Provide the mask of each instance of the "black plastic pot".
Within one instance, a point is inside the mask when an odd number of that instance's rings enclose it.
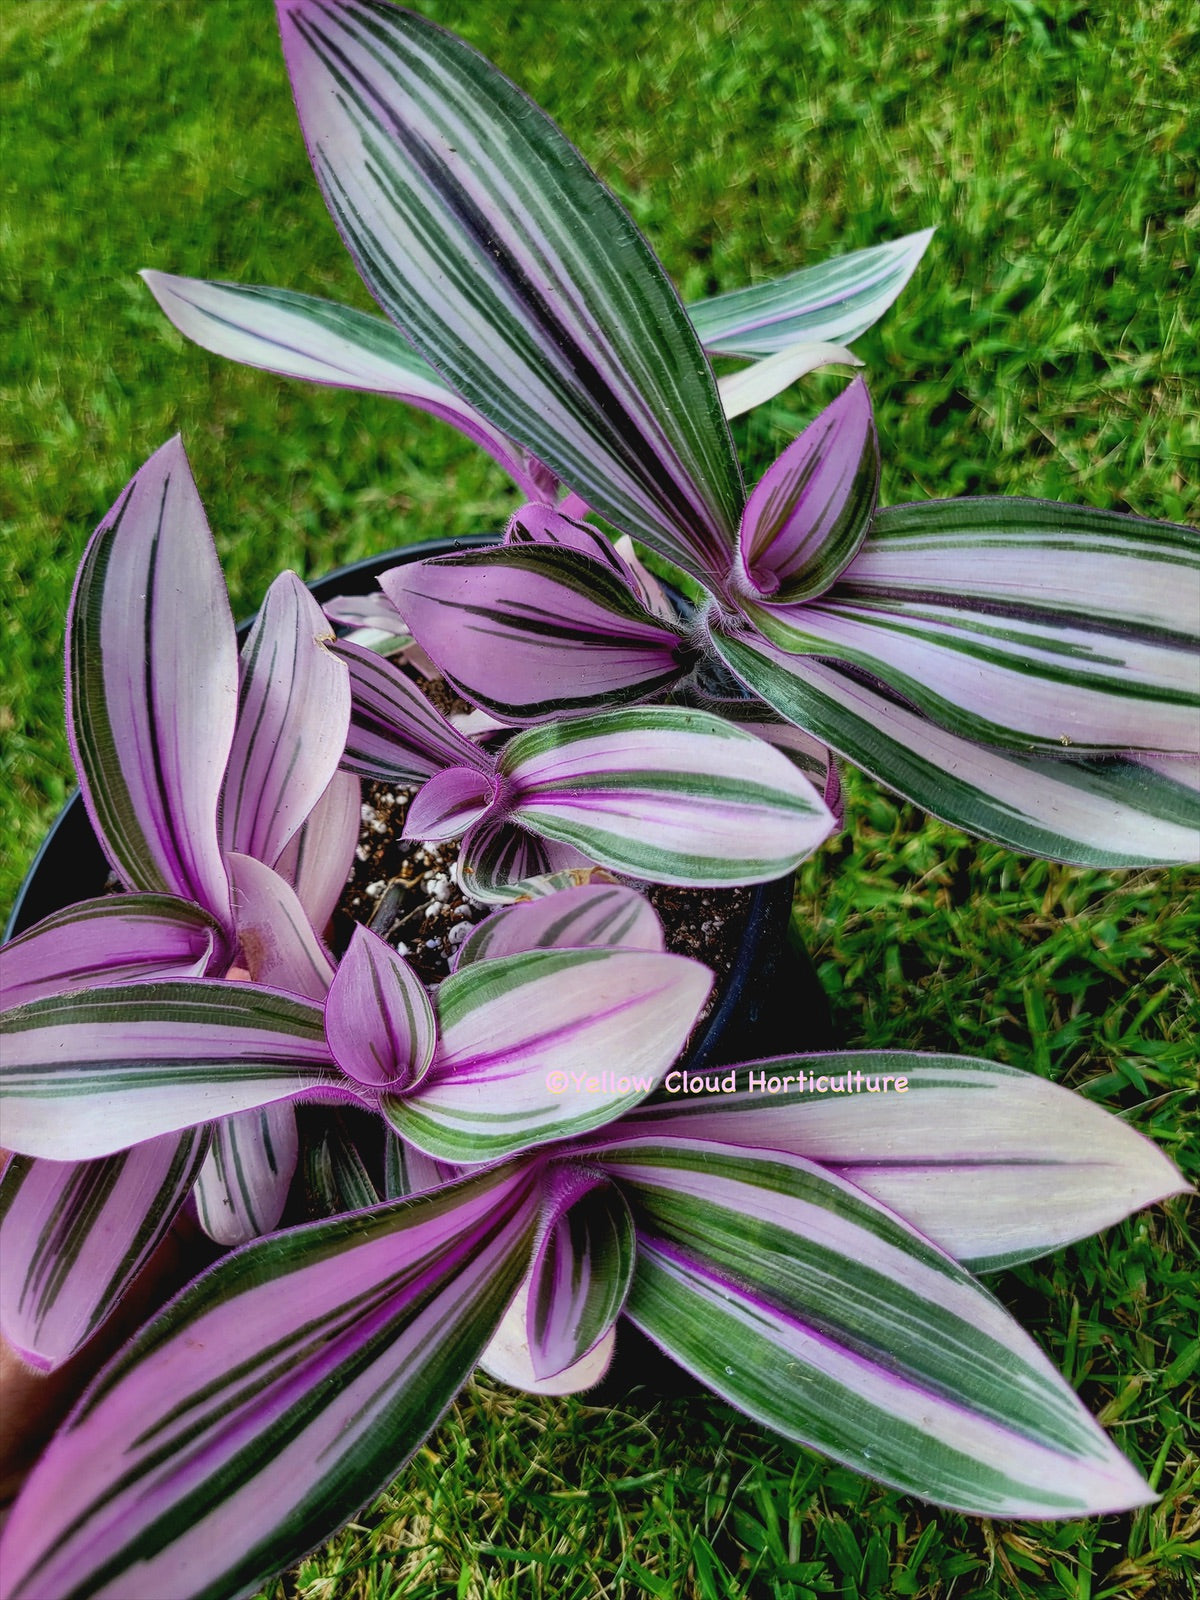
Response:
[[[832,1034],[828,1003],[809,960],[788,941],[793,882],[791,875],[753,889],[748,924],[736,960],[714,1009],[698,1031],[682,1064],[690,1069],[708,1068],[757,1057],[830,1047]],[[76,791],[48,832],[17,897],[4,935],[7,940],[27,930],[47,915],[77,901],[102,894],[109,875],[108,865],[91,825],[81,794]],[[369,594],[377,589],[380,574],[392,566],[495,542],[489,535],[425,541],[339,568],[307,586],[321,605],[337,596]],[[239,625],[239,640],[244,638],[254,619]]]

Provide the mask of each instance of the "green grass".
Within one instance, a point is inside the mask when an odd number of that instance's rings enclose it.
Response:
[[[940,231],[917,278],[882,326],[863,339],[885,456],[884,498],[1016,490],[1190,521],[1197,519],[1197,141],[1188,68],[1200,48],[1200,18],[1186,0],[1099,3],[833,0],[582,5],[576,0],[440,0],[421,9],[467,34],[551,111],[628,204],[688,297],[712,292],[936,222]],[[379,399],[296,385],[221,364],[173,335],[134,275],[140,266],[289,286],[369,305],[310,181],[266,0],[26,0],[0,17],[7,150],[0,164],[5,373],[0,409],[0,580],[4,586],[0,903],[7,904],[72,778],[60,721],[62,614],[85,538],[143,458],[181,428],[242,615],[281,564],[309,575],[401,541],[498,527],[512,496],[496,469],[437,423]],[[471,1387],[389,1496],[269,1594],[315,1600],[397,1597],[783,1596],[1181,1600],[1195,1591],[1196,1251],[1178,1201],[993,1283],[1161,1490],[1163,1500],[1135,1516],[1059,1525],[990,1525],[897,1497],[768,1436],[715,1401],[632,1393],[619,1409],[526,1400],[481,1382]],[[1081,872],[1020,859],[927,822],[863,780],[850,782],[850,830],[802,873],[796,925],[818,964],[845,1042],[962,1049],[1050,1075],[1118,1110],[1198,1175],[1186,1119],[1195,1113],[1195,875]],[[737,427],[751,478],[832,390],[818,377]]]

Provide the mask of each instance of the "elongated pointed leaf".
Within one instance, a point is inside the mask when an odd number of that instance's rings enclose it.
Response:
[[[1014,850],[1086,866],[1139,866],[1196,860],[1200,853],[1200,803],[1193,769],[1186,761],[1052,759],[1023,756],[971,742],[935,724],[884,687],[856,677],[827,662],[791,656],[766,644],[714,634],[713,645],[736,674],[779,712],[933,815]]]
[[[869,671],[946,727],[967,737],[1028,752],[1200,754],[1200,540],[1191,530],[1086,508],[1009,497],[903,505],[880,514],[863,549],[832,590],[811,604],[789,610],[757,607],[749,613],[766,638],[786,650],[830,656]]]
[[[245,969],[253,983],[323,1003],[336,970],[333,959],[317,937],[294,890],[281,876],[253,858],[234,854],[227,858],[234,893],[236,928]]]
[[[299,1156],[299,1143],[294,1106],[288,1102],[279,1102],[220,1119],[214,1126],[211,1145],[197,1181],[195,1196],[199,1220],[207,1235],[219,1244],[236,1247],[274,1230],[282,1216]]]
[[[417,975],[388,944],[365,927],[357,926],[331,986],[325,1009],[326,1035],[334,1057],[346,1075],[371,1088],[388,1088],[400,1094],[422,1079],[433,1058],[436,1041],[436,1025],[432,1006]]]
[[[197,905],[167,895],[133,894],[84,901],[52,914],[0,950],[0,993],[4,1009],[23,1004],[48,994],[144,978],[201,976],[225,948],[225,936],[219,924]]]
[[[62,1160],[80,1160],[110,1154],[141,1141],[240,1111],[322,1089],[350,1099],[330,1082],[334,1065],[325,1043],[320,1006],[251,984],[198,980],[169,980],[52,996],[2,1014],[5,1039],[0,1078],[6,1144],[22,1153]]]
[[[802,376],[827,365],[847,365],[859,368],[864,364],[843,345],[804,342],[783,349],[759,360],[746,368],[718,379],[718,389],[727,418],[732,419],[775,397]]]
[[[316,930],[323,933],[350,875],[361,826],[361,784],[357,777],[345,771],[335,773],[322,797],[276,863],[276,871],[294,887],[307,916]]]
[[[1001,1306],[956,1264],[863,1193],[798,1157],[682,1139],[629,1147],[601,1157],[630,1202],[638,1232],[638,1264],[625,1313],[678,1360],[751,1416],[882,1481],[929,1499],[981,1515],[1069,1517],[1126,1509],[1149,1502],[1154,1493],[1093,1422],[1062,1378]]]
[[[772,354],[802,341],[850,343],[881,317],[905,287],[935,232],[929,228],[868,249],[849,252],[773,280],[691,303],[687,309],[706,349],[712,353],[756,357]]]
[[[174,327],[203,348],[243,364],[318,383],[385,394],[438,416],[486,450],[526,493],[536,492],[537,484],[525,468],[522,452],[441,380],[390,323],[339,303],[279,288],[207,281],[147,270],[140,274]]]
[[[527,1318],[527,1335],[532,1367],[537,1379],[549,1379],[583,1362],[611,1332],[624,1304],[633,1276],[636,1240],[629,1210],[619,1190],[593,1172],[556,1167],[544,1215],[543,1232],[530,1269]]]
[[[279,0],[284,49],[310,157],[332,215],[376,300],[450,384],[507,435],[529,449],[605,517],[697,575],[727,570],[742,498],[739,470],[710,369],[675,291],[633,221],[544,114],[469,46],[411,13],[353,0],[334,9],[314,0]]]
[[[631,1134],[713,1139],[804,1156],[852,1181],[976,1272],[1011,1265],[1082,1238],[1186,1187],[1177,1169],[1151,1142],[1089,1100],[1026,1072],[973,1059],[898,1051],[866,1051],[787,1057],[739,1065],[734,1071],[735,1092],[692,1095],[683,1074],[668,1075],[665,1087],[679,1098],[634,1110],[622,1124]]]
[[[857,379],[821,413],[768,469],[748,499],[739,536],[739,557],[748,585],[765,603],[790,603],[814,596],[830,586],[860,547],[875,507],[880,473],[879,449],[868,391],[862,379]]]
[[[207,1128],[159,1137],[117,1155],[81,1163],[13,1157],[0,1180],[0,1251],[5,1267],[0,1283],[0,1332],[24,1361],[46,1371],[66,1360],[101,1326],[167,1230],[197,1177],[208,1142]]]
[[[830,831],[833,819],[813,789],[777,750],[707,713],[670,708],[637,708],[522,732],[504,750],[499,765],[511,820],[537,833],[570,843],[604,866],[653,881],[697,885],[764,881],[783,875],[812,851]]]
[[[421,782],[448,766],[474,765],[487,772],[492,764],[440,713],[403,672],[371,651],[343,641],[329,648],[349,669],[352,699],[351,719],[342,766],[358,775],[406,784]]]
[[[287,1232],[244,1248],[193,1284],[106,1368],[40,1462],[12,1513],[0,1555],[11,1600],[72,1593],[107,1600],[183,1600],[249,1594],[334,1531],[392,1478],[441,1416],[486,1344],[527,1263],[536,1216],[531,1174],[502,1167],[431,1195]]]
[[[680,1052],[711,988],[712,974],[696,962],[674,955],[603,950],[535,951],[470,965],[446,979],[435,994],[440,1040],[432,1068],[408,1095],[384,1095],[381,1107],[402,1137],[439,1159],[475,1164],[590,1130],[618,1117],[650,1092]]]
[[[528,881],[566,873],[591,874],[595,863],[581,851],[564,842],[540,838],[508,821],[486,817],[465,834],[461,845],[458,868],[461,885],[470,897],[483,903],[500,905],[528,898]]]
[[[662,926],[650,903],[638,892],[615,884],[591,884],[574,887],[522,904],[498,909],[474,928],[457,953],[455,965],[459,969],[474,961],[497,958],[539,948],[581,948],[610,947],[660,952],[665,948]]]
[[[237,851],[273,865],[315,806],[332,780],[345,747],[350,715],[350,688],[347,667],[325,647],[335,637],[319,606],[294,573],[283,573],[273,582],[242,651],[238,723],[221,800],[222,847],[226,853]]]
[[[108,856],[130,888],[171,893],[196,901],[225,923],[229,916],[228,888],[217,837],[217,801],[234,731],[238,675],[234,627],[213,542],[181,443],[176,437],[148,459],[99,526],[85,553],[72,597],[67,638],[68,731],[88,813]]]
[[[507,723],[525,724],[648,698],[674,684],[689,668],[693,654],[685,649],[680,631],[651,616],[619,574],[579,551],[545,543],[523,543],[496,550],[478,550],[400,567],[382,575],[381,582],[421,645],[465,697]]]

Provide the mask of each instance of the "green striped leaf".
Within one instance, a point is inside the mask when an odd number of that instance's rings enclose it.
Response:
[[[727,572],[743,495],[737,463],[711,370],[676,293],[634,222],[545,115],[471,47],[409,12],[364,0],[280,0],[284,52],[310,156],[332,215],[376,300],[446,380],[503,433],[533,453],[602,515],[697,576]]]
[[[1085,1516],[1135,1507],[1155,1498],[1141,1476],[1113,1447],[1060,1376],[1001,1306],[947,1256],[859,1190],[798,1157],[703,1141],[648,1141],[595,1154],[629,1199],[638,1231],[638,1264],[625,1313],[675,1358],[745,1412],[786,1435],[907,1492],[976,1514],[1037,1517]]]
[[[405,565],[382,574],[381,583],[424,650],[465,698],[505,722],[523,725],[648,698],[671,687],[687,671],[696,653],[686,648],[679,628],[653,618],[617,572],[578,550],[548,543],[520,543]]]
[[[64,1362],[100,1328],[160,1242],[197,1178],[209,1142],[207,1127],[160,1137],[113,1156],[81,1163],[13,1157],[0,1180],[0,1252],[5,1268],[0,1280],[0,1332],[25,1362],[46,1371]]]
[[[828,835],[833,820],[823,801],[785,756],[761,740],[707,713],[676,708],[636,708],[523,731],[506,746],[499,761],[509,819],[534,833],[570,844],[601,865],[654,882],[706,885],[768,881],[790,871]]]
[[[457,952],[454,968],[460,969],[473,962],[515,954],[534,949],[609,947],[661,952],[664,948],[663,928],[656,913],[642,894],[615,883],[595,883],[570,886],[517,905],[499,908],[474,927]]]
[[[533,1373],[538,1380],[552,1378],[579,1364],[598,1347],[613,1328],[627,1296],[634,1271],[635,1237],[629,1209],[619,1190],[595,1174],[562,1167],[555,1171],[543,1223],[543,1233],[531,1265],[527,1315],[527,1336]]]
[[[176,1600],[225,1600],[250,1593],[327,1537],[392,1480],[444,1412],[493,1332],[528,1262],[537,1219],[536,1182],[529,1169],[497,1168],[431,1194],[276,1235],[235,1253],[189,1287],[104,1369],[35,1469],[13,1511],[0,1546],[7,1600],[129,1600],[135,1595]]]
[[[747,606],[747,614],[766,639],[786,651],[827,656],[869,672],[954,733],[1028,754],[1200,753],[1200,537],[1187,529],[1089,508],[1014,498],[988,498],[903,505],[880,513],[863,548],[830,591],[802,607]]]
[[[211,1146],[197,1180],[195,1195],[198,1216],[205,1233],[218,1244],[235,1247],[273,1231],[282,1217],[299,1157],[299,1140],[294,1106],[286,1100],[222,1118],[213,1126]]]
[[[736,674],[778,712],[928,812],[969,832],[1025,853],[1082,865],[1127,867],[1191,861],[1200,856],[1200,802],[1195,764],[1176,759],[1055,759],[1021,755],[975,743],[938,726],[884,686],[860,678],[828,662],[792,656],[765,643],[712,632],[714,648]]]
[[[795,344],[821,342],[850,343],[875,323],[899,296],[925,252],[935,230],[927,229],[869,248],[849,252],[772,280],[691,303],[687,309],[704,345],[711,353],[755,358],[780,352]]]
[[[390,323],[342,304],[285,289],[200,280],[146,269],[140,274],[173,326],[203,349],[250,366],[317,383],[385,394],[439,417],[479,444],[532,497],[540,486],[526,469],[522,452],[453,391]]]
[[[741,1064],[719,1075],[671,1072],[664,1081],[668,1098],[636,1108],[623,1119],[621,1131],[636,1136],[714,1139],[802,1156],[856,1184],[974,1271],[993,1270],[1063,1247],[1187,1187],[1176,1167],[1153,1143],[1091,1101],[1029,1073],[969,1058],[898,1051],[860,1051],[784,1057]]]
[[[126,894],[83,901],[51,914],[0,950],[0,993],[4,1009],[25,1004],[42,996],[69,990],[157,977],[199,976],[227,956],[224,932],[216,920],[197,905],[168,895]]]
[[[225,925],[229,919],[229,890],[217,837],[217,804],[235,727],[238,679],[234,625],[211,533],[180,441],[175,437],[147,460],[93,534],[79,570],[68,619],[67,723],[73,754],[88,812],[105,851],[128,887],[195,900]]]
[[[167,980],[52,996],[3,1013],[4,1047],[0,1078],[6,1142],[20,1153],[76,1161],[114,1153],[148,1138],[321,1089],[349,1099],[348,1089],[332,1087],[333,1060],[326,1046],[320,1005],[250,984],[212,980]]]
[[[470,964],[444,981],[435,992],[439,1039],[432,1067],[406,1094],[383,1093],[380,1108],[404,1139],[440,1160],[476,1164],[591,1130],[617,1118],[651,1092],[682,1049],[711,989],[712,973],[690,959],[653,951],[593,950],[538,950]]]

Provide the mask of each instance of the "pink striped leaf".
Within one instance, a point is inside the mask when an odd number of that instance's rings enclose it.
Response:
[[[633,221],[549,119],[475,50],[411,12],[350,0],[331,8],[317,0],[279,0],[284,51],[311,160],[331,213],[367,284],[383,308],[453,388],[507,436],[528,449],[602,515],[696,575],[727,572],[743,498],[739,470],[711,370],[676,292]]]
[[[863,547],[832,588],[808,605],[747,607],[747,614],[764,637],[785,652],[829,657],[872,675],[953,733],[1029,755],[1200,754],[1200,536],[1189,529],[1090,508],[1009,497],[895,506],[879,514]]]
[[[331,652],[346,664],[350,678],[352,706],[348,737],[342,764],[348,770],[362,776],[405,784],[423,781],[446,767],[467,765],[490,772],[491,762],[430,703],[406,674],[370,650],[343,641],[330,646]]]
[[[217,832],[217,804],[235,726],[238,681],[234,625],[215,549],[181,443],[176,437],[148,459],[97,529],[84,555],[72,597],[67,633],[67,718],[72,750],[88,812],[106,853],[129,887],[193,899],[224,923],[229,919],[229,893]]]
[[[20,1153],[71,1161],[111,1154],[158,1135],[192,1127],[232,1113],[320,1091],[340,1099],[353,1099],[348,1085],[339,1082],[325,1039],[320,1005],[247,983],[180,979],[94,989],[47,997],[2,1014],[5,1041],[0,1077],[6,1143]]]
[[[335,773],[327,788],[275,864],[275,871],[292,885],[311,924],[319,933],[325,930],[351,873],[361,825],[361,783],[355,775],[341,771]]]
[[[976,1272],[1011,1265],[1078,1240],[1188,1187],[1173,1164],[1153,1143],[1088,1099],[1031,1074],[975,1059],[897,1051],[865,1051],[788,1057],[737,1065],[734,1092],[695,1096],[635,1109],[621,1125],[631,1135],[715,1139],[802,1155],[841,1175],[905,1218],[915,1228]]]
[[[105,1368],[39,1462],[11,1514],[0,1550],[7,1600],[84,1593],[96,1600],[183,1600],[252,1593],[331,1534],[394,1478],[449,1405],[494,1330],[527,1264],[537,1218],[536,1177],[529,1168],[498,1167],[432,1193],[282,1233],[243,1248],[192,1284]]]
[[[859,377],[832,402],[769,467],[750,496],[743,514],[739,540],[739,562],[751,592],[763,604],[792,603],[816,596],[831,585],[861,545],[875,508],[880,472],[879,449],[867,386]]]
[[[436,843],[457,838],[488,814],[496,799],[497,786],[494,778],[472,766],[456,766],[437,773],[424,784],[412,801],[405,818],[404,837]]]
[[[273,865],[328,787],[344,750],[350,715],[350,688],[346,665],[325,648],[335,637],[319,606],[294,573],[285,572],[273,581],[243,648],[237,726],[221,799],[221,839],[224,852],[239,852]]]
[[[608,564],[562,542],[512,542],[499,549],[474,550],[399,567],[382,575],[381,582],[421,646],[465,697],[503,721],[522,725],[650,697],[670,687],[690,668],[692,658],[678,628],[666,625],[647,611],[623,574],[614,570],[615,552]]]
[[[1063,1379],[999,1303],[947,1255],[854,1186],[797,1156],[701,1140],[647,1140],[593,1153],[625,1194],[638,1230],[638,1261],[625,1312],[648,1335],[731,1403],[777,1431],[904,1491],[977,1515],[1064,1518],[1126,1510],[1151,1502],[1153,1491],[1092,1420]]]
[[[590,874],[595,865],[583,852],[564,842],[541,838],[505,820],[486,816],[465,834],[461,844],[458,871],[463,888],[473,899],[489,904],[501,905],[528,898],[530,881],[567,874]]]
[[[601,865],[654,882],[706,885],[767,881],[790,871],[828,835],[833,817],[811,786],[779,751],[728,723],[701,711],[657,707],[631,709],[523,731],[504,748],[499,763],[504,813],[512,821],[540,835],[571,844]]]
[[[456,970],[474,961],[497,958],[539,948],[583,948],[608,947],[662,952],[665,947],[662,926],[656,914],[642,894],[611,882],[575,886],[523,903],[497,909],[475,927],[459,949],[455,961]]]
[[[202,348],[246,365],[321,384],[385,394],[441,418],[487,451],[527,494],[537,491],[537,481],[526,467],[524,454],[440,378],[390,323],[339,303],[285,289],[199,280],[146,269],[140,274],[174,327]]]
[[[227,859],[234,892],[235,922],[242,962],[253,983],[323,1003],[337,970],[332,956],[318,938],[295,891],[285,879],[255,858],[233,854]]]
[[[551,1378],[584,1361],[611,1332],[622,1309],[633,1277],[636,1241],[628,1206],[619,1190],[598,1173],[565,1165],[556,1166],[548,1177],[542,1234],[530,1269],[527,1308],[527,1336],[532,1369],[537,1380]]]
[[[1084,760],[1025,755],[969,740],[939,725],[885,686],[824,660],[794,656],[745,634],[733,637],[713,631],[713,645],[732,670],[778,712],[932,814],[968,832],[1025,853],[1090,866],[1139,866],[1193,861],[1200,857],[1200,798],[1196,786],[1196,764],[1185,760],[1124,759]]]
[[[330,988],[325,1009],[326,1038],[336,1061],[349,1078],[372,1089],[385,1088],[398,1094],[409,1090],[425,1075],[434,1056],[437,1034],[433,1008],[419,979],[401,957],[376,934],[362,926],[357,926]]]
[[[164,1236],[197,1177],[208,1143],[206,1126],[153,1139],[127,1151],[84,1163],[14,1156],[0,1178],[0,1252],[5,1266],[0,1281],[0,1331],[22,1360],[45,1372],[63,1363],[100,1328]]]
[[[83,901],[52,914],[0,949],[0,995],[5,1010],[57,992],[157,977],[198,977],[220,963],[225,953],[225,935],[218,921],[198,906],[170,895],[128,894]]]
[[[406,1140],[441,1160],[478,1164],[593,1129],[621,1115],[652,1091],[682,1049],[711,989],[712,973],[688,958],[640,950],[541,950],[473,963],[443,981],[435,993],[440,1042],[426,1077],[405,1094],[384,1093],[381,1106],[392,1125]]]
[[[207,1236],[225,1247],[241,1245],[274,1230],[283,1214],[299,1157],[299,1137],[294,1106],[289,1101],[281,1101],[221,1118],[213,1125],[211,1145],[194,1187],[197,1215]]]

